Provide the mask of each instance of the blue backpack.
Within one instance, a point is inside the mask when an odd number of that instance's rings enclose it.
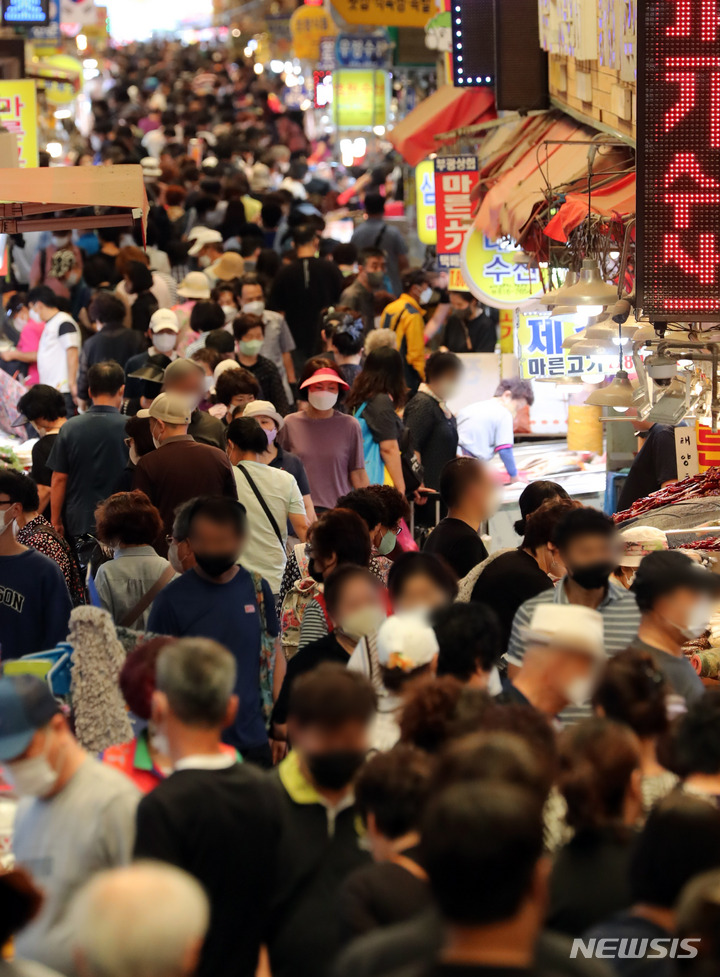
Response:
[[[360,423],[363,439],[365,466],[370,483],[383,485],[385,472],[384,463],[381,456],[379,444],[375,439],[362,415],[367,407],[367,402],[363,402],[353,414]]]

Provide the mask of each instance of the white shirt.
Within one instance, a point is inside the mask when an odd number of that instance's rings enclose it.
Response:
[[[40,383],[53,387],[62,393],[69,393],[66,351],[71,348],[79,348],[81,344],[81,335],[78,325],[71,316],[63,312],[58,312],[46,323],[40,338],[37,357],[37,364]]]
[[[273,594],[278,594],[287,559],[285,548],[287,537],[287,522],[289,514],[305,515],[305,506],[295,478],[289,473],[255,461],[242,461],[234,470],[238,499],[246,507],[249,529],[249,537],[239,562],[247,569],[259,573],[267,580]],[[281,544],[268,518],[245,476],[238,470],[240,466],[247,470],[276,521],[283,540]]]
[[[459,441],[462,447],[475,457],[485,461],[490,461],[498,450],[507,447],[512,447],[514,443],[513,418],[511,413],[497,397],[467,406],[458,414],[457,423]]]

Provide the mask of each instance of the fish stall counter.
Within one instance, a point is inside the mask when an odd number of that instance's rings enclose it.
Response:
[[[490,538],[489,552],[520,545],[520,539],[513,528],[516,521],[520,518],[519,499],[528,483],[539,480],[547,480],[556,482],[563,487],[571,498],[581,501],[583,505],[603,509],[606,480],[606,469],[605,460],[588,452],[569,451],[565,440],[543,441],[540,443],[516,443],[514,447],[515,462],[522,481],[502,486],[502,501],[497,513],[489,520],[488,531]],[[492,468],[507,478],[502,461],[497,457],[491,463]]]

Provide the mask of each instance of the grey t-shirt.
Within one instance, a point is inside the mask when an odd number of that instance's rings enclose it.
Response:
[[[675,656],[663,650],[655,648],[638,638],[629,647],[634,650],[644,652],[651,655],[657,668],[664,676],[672,691],[683,698],[688,706],[692,704],[704,695],[705,689],[700,678],[695,671],[687,658],[683,655]]]
[[[370,218],[358,226],[351,240],[360,252],[365,248],[375,247],[385,251],[387,274],[392,284],[394,295],[399,296],[402,291],[401,277],[399,266],[399,257],[408,253],[408,246],[402,234],[397,228],[390,225],[381,218]]]
[[[72,951],[72,932],[68,913],[73,896],[89,878],[99,871],[130,863],[134,842],[136,809],[141,795],[130,779],[119,772],[88,757],[65,787],[52,799],[23,799],[18,807],[13,845],[17,863],[30,871],[46,896],[40,915],[15,938],[18,956],[44,964],[69,977],[76,975]]]

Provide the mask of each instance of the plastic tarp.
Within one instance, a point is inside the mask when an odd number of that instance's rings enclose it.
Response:
[[[590,198],[590,209],[596,215],[608,217],[615,215],[624,216],[635,213],[636,207],[636,180],[634,172],[613,181],[605,187],[593,189]],[[566,242],[570,233],[585,219],[588,213],[588,193],[570,193],[558,211],[545,228],[545,235],[558,242]]]
[[[53,211],[53,206],[66,205],[79,208],[88,207],[104,207],[127,208],[136,212],[135,216],[142,217],[144,230],[149,209],[141,165],[120,165],[116,166],[12,168],[0,169],[0,200],[6,204],[11,203],[41,205],[46,203],[48,212]],[[102,217],[98,217],[98,226],[102,226]],[[38,213],[39,208],[35,206],[32,213]]]
[[[410,165],[415,166],[441,147],[442,143],[434,138],[435,134],[473,125],[496,117],[493,93],[486,88],[463,89],[445,85],[423,101],[387,134],[387,138]]]
[[[520,159],[508,168],[504,167],[484,197],[475,220],[475,226],[492,240],[507,235],[519,241],[523,226],[527,223],[535,206],[544,199],[548,183],[555,186],[562,183],[571,183],[587,171],[587,144],[578,140],[586,140],[588,131],[563,117],[554,121],[540,133],[535,133],[537,139],[526,150]],[[515,156],[513,152],[510,157],[514,162]],[[554,144],[545,145],[546,140]]]

